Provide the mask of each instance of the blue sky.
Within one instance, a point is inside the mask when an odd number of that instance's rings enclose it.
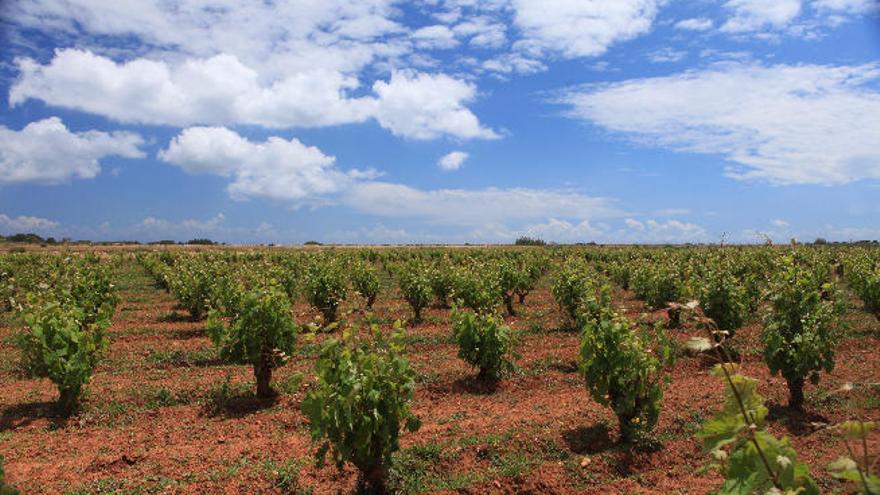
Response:
[[[739,242],[880,238],[880,4],[875,0],[483,0],[305,0],[265,2],[42,0],[2,3],[0,45],[0,233],[31,231],[56,237],[152,240],[206,237],[226,242],[297,243],[509,242],[523,234],[560,242]]]

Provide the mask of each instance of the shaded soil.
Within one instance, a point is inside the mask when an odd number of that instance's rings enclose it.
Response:
[[[154,288],[146,274],[130,260],[118,277],[122,300],[112,325],[110,352],[92,379],[82,412],[65,422],[53,416],[52,405],[57,393],[49,381],[22,378],[13,365],[17,355],[8,338],[14,329],[0,327],[0,455],[5,456],[8,480],[26,494],[147,493],[202,494],[275,493],[352,493],[358,476],[352,468],[316,467],[305,419],[298,408],[310,381],[318,343],[303,344],[296,358],[274,374],[278,400],[262,401],[254,398],[251,368],[221,364],[212,350],[202,322],[191,322],[168,294]],[[614,414],[590,399],[577,368],[578,334],[566,330],[546,286],[529,295],[518,316],[506,320],[520,335],[518,370],[491,391],[475,382],[476,371],[458,359],[451,339],[447,310],[428,309],[421,325],[407,327],[409,357],[420,378],[412,408],[424,423],[419,432],[404,434],[391,482],[399,491],[437,493],[558,493],[633,494],[708,493],[722,481],[694,436],[701,422],[721,406],[722,385],[708,373],[710,364],[700,357],[681,357],[670,372],[670,382],[665,388],[662,414],[650,448],[620,447]],[[807,415],[793,415],[783,407],[787,400],[784,379],[770,376],[757,350],[759,325],[751,323],[738,332],[736,339],[743,358],[742,372],[760,380],[760,391],[771,408],[770,430],[788,436],[824,491],[846,493],[847,487],[826,474],[824,465],[846,452],[843,444],[826,426],[848,419],[880,420],[880,324],[853,300],[846,316],[849,325],[837,351],[837,367],[816,386],[807,385]],[[359,312],[354,295],[343,309],[343,322],[366,329],[368,321],[389,329],[394,320],[410,317],[409,308],[386,280],[372,316]],[[631,317],[665,318],[664,311],[648,312],[629,292],[618,291],[614,297]],[[292,308],[299,323],[321,320],[316,312],[299,302]],[[669,331],[682,343],[696,331],[685,328]],[[880,452],[880,435],[870,438],[872,452]]]

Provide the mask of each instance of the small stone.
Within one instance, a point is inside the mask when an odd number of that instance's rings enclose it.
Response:
[[[591,460],[590,458],[585,456],[582,460],[581,459],[580,465],[582,468],[586,468],[591,462]]]

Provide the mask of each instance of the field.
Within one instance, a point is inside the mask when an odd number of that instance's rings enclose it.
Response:
[[[870,297],[880,275],[878,248],[777,247],[604,248],[600,247],[486,248],[460,249],[427,248],[291,250],[108,251],[92,256],[82,252],[0,254],[10,306],[0,316],[0,453],[5,459],[6,481],[25,494],[258,493],[352,493],[358,489],[359,472],[352,464],[316,466],[309,419],[299,406],[315,387],[315,367],[324,343],[350,329],[369,341],[371,325],[389,334],[398,320],[403,328],[404,354],[416,375],[410,411],[422,421],[417,432],[401,431],[400,445],[387,472],[387,490],[399,493],[683,493],[708,493],[720,489],[725,479],[696,433],[724,404],[725,382],[713,375],[713,353],[686,351],[691,338],[708,335],[698,316],[671,323],[667,302],[686,303],[708,293],[717,271],[730,275],[743,319],[725,348],[734,351],[740,374],[754,378],[767,408],[766,430],[778,438],[789,437],[799,461],[807,465],[821,493],[857,493],[859,485],[834,478],[826,466],[848,450],[835,425],[847,420],[880,421],[880,321]],[[27,277],[58,271],[44,260],[66,257],[97,265],[112,282],[116,298],[107,334],[109,344],[85,388],[81,404],[68,418],[57,412],[58,388],[49,380],[23,371],[16,336],[26,328],[23,315],[40,302],[24,293],[50,293],[61,279],[40,282]],[[652,368],[661,390],[659,421],[632,441],[623,441],[615,412],[592,397],[583,370],[581,342],[592,323],[584,323],[585,299],[575,304],[576,324],[567,315],[560,285],[567,275],[585,283],[584,287],[635,328],[663,333],[676,360]],[[834,368],[820,373],[818,384],[806,382],[803,409],[790,408],[786,378],[771,373],[765,361],[762,333],[783,270],[804,270],[816,278],[816,291],[835,291],[831,326]],[[272,286],[287,297],[293,319],[299,326],[294,352],[271,374],[276,397],[257,397],[253,366],[231,363],[206,332],[208,309],[226,306],[210,288],[236,285],[247,288]],[[400,281],[408,277],[429,284],[438,273],[457,274],[449,298],[464,312],[484,313],[479,302],[468,304],[466,291],[489,292],[487,313],[502,317],[516,343],[509,359],[514,368],[493,382],[477,379],[477,368],[461,360],[449,309],[439,304],[434,289],[418,322]],[[334,325],[306,295],[315,277],[332,275],[334,265],[344,278],[345,292]],[[363,268],[378,276],[379,291],[371,310],[348,277]],[[513,297],[514,316],[507,314],[503,294],[523,285],[529,289],[523,304]],[[531,275],[505,286],[504,263]],[[876,469],[880,438],[875,430],[865,441]],[[182,298],[199,276],[206,295]],[[229,309],[219,317],[220,325],[236,318]],[[649,357],[655,349],[644,340],[640,349]],[[470,288],[491,279],[501,284]],[[612,318],[601,311],[598,321]]]

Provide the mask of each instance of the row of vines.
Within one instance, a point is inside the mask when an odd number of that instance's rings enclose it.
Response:
[[[818,493],[818,488],[787,439],[774,437],[765,427],[767,409],[757,391],[757,380],[738,374],[736,331],[749,322],[761,323],[761,354],[770,371],[787,380],[790,408],[803,409],[805,383],[816,383],[834,367],[844,305],[843,289],[848,286],[880,320],[880,252],[865,248],[550,248],[473,250],[421,249],[255,252],[232,251],[184,252],[137,252],[136,258],[160,288],[169,292],[194,321],[204,320],[207,333],[223,361],[252,366],[257,397],[273,397],[272,374],[294,356],[298,343],[326,332],[335,338],[324,339],[310,388],[301,406],[321,458],[357,466],[366,489],[382,492],[402,428],[416,432],[421,422],[409,410],[417,380],[406,356],[404,332],[416,331],[427,307],[448,309],[451,335],[459,350],[458,356],[477,370],[476,380],[491,386],[516,369],[518,336],[504,321],[516,315],[533,290],[548,283],[566,327],[580,334],[580,370],[590,396],[617,415],[621,442],[637,444],[649,437],[662,411],[664,383],[682,350],[669,333],[680,327],[700,328],[705,336],[690,340],[686,348],[716,358],[715,373],[726,388],[725,404],[715,417],[705,422],[698,436],[726,478],[720,493]],[[75,413],[82,391],[109,344],[107,332],[118,299],[111,281],[114,266],[125,256],[12,254],[0,257],[0,287],[3,309],[23,323],[17,338],[25,371],[51,379],[58,387],[60,413]],[[366,314],[383,298],[402,298],[409,305],[411,331],[398,321],[389,333],[374,325],[368,336],[345,325],[346,309]],[[854,482],[863,493],[880,493],[880,479],[874,473],[864,457],[851,453],[830,467],[836,476]],[[615,290],[629,290],[651,310],[666,310],[668,318],[634,320],[612,302]],[[838,426],[848,440],[863,440],[875,424],[856,420]],[[294,302],[308,303],[321,318],[297,323],[290,308]]]

